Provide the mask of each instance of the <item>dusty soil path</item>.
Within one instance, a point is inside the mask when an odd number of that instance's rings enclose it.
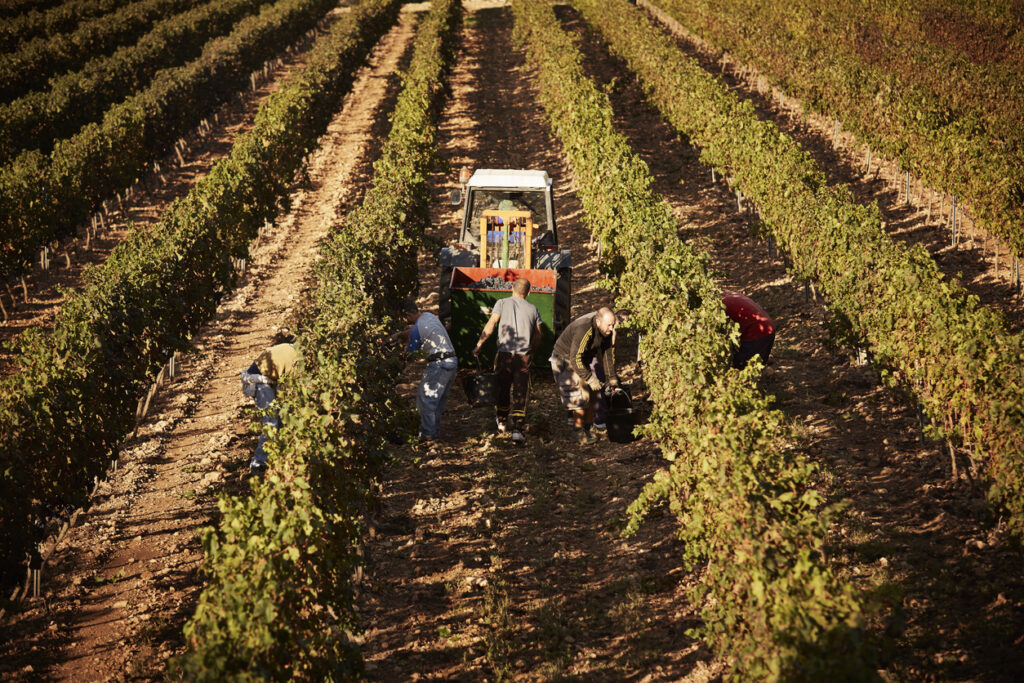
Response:
[[[398,86],[396,74],[414,35],[415,13],[424,7],[409,5],[397,26],[382,39],[311,160],[308,182],[293,194],[293,210],[258,247],[249,279],[220,307],[216,319],[197,337],[196,351],[170,386],[161,392],[155,409],[127,450],[122,468],[99,489],[92,504],[58,545],[51,566],[44,567],[45,597],[32,602],[0,631],[5,644],[0,663],[0,677],[81,681],[160,677],[170,655],[183,650],[181,627],[192,613],[203,583],[199,570],[203,555],[197,530],[215,521],[217,493],[245,494],[247,466],[256,438],[247,432],[252,419],[252,402],[241,394],[238,376],[269,343],[278,327],[289,324],[304,301],[309,270],[317,255],[319,242],[335,225],[344,207],[357,198],[376,156]]]
[[[722,288],[745,292],[763,305],[779,325],[772,363],[766,370],[763,389],[777,398],[777,405],[795,424],[808,455],[823,466],[820,487],[834,500],[849,499],[850,509],[835,529],[831,552],[844,574],[885,602],[895,629],[906,626],[885,662],[888,671],[900,680],[1016,680],[1024,669],[1024,585],[1019,572],[1020,560],[1001,529],[988,518],[983,492],[965,479],[951,481],[949,457],[938,444],[921,439],[915,411],[905,398],[881,386],[873,369],[856,365],[850,352],[830,344],[825,306],[805,297],[802,283],[793,280],[778,257],[770,257],[766,246],[754,239],[728,188],[714,183],[699,161],[699,151],[684,143],[646,101],[637,82],[570,9],[560,9],[566,28],[580,33],[586,68],[596,80],[609,86],[618,127],[652,169],[657,189],[672,203],[686,238],[710,253]]]
[[[816,159],[831,184],[847,184],[860,201],[866,203],[877,201],[889,234],[896,240],[909,244],[919,243],[927,249],[943,273],[957,280],[972,294],[977,295],[983,304],[1004,314],[1009,329],[1019,333],[1024,327],[1024,299],[1018,294],[1015,264],[1007,249],[975,225],[969,214],[958,213],[960,240],[958,248],[951,246],[952,199],[911,177],[909,203],[905,189],[906,176],[893,161],[882,159],[875,153],[868,169],[865,145],[857,143],[852,134],[841,132],[835,137],[836,120],[810,112],[799,100],[771,87],[757,69],[715,49],[691,33],[648,0],[640,0],[639,4],[664,24],[686,54],[698,60],[706,70],[722,78],[739,97],[752,102],[761,118],[772,121]]]
[[[210,129],[196,130],[184,136],[186,147],[180,159],[174,154],[160,162],[160,171],[145,176],[130,197],[121,204],[113,200],[107,204],[115,209],[104,220],[104,225],[90,241],[84,237],[66,240],[51,256],[51,267],[45,271],[37,264],[25,278],[28,289],[27,304],[20,283],[0,290],[0,296],[10,319],[0,323],[0,378],[13,371],[16,353],[3,345],[15,340],[28,327],[51,327],[64,301],[62,290],[79,290],[84,284],[84,272],[87,267],[103,263],[109,254],[133,230],[151,228],[174,200],[187,194],[195,184],[209,172],[217,161],[229,154],[235,139],[249,130],[261,105],[292,75],[304,68],[308,50],[315,38],[304,38],[287,51],[281,53],[280,63],[274,63],[265,77],[258,80],[256,89],[246,89],[222,105],[208,118]],[[317,24],[320,31],[327,29],[349,9],[340,5]],[[14,292],[14,307],[9,292]]]
[[[544,680],[570,677],[584,680],[707,681],[723,670],[723,664],[684,631],[700,622],[697,612],[683,594],[698,576],[682,571],[670,518],[655,518],[636,539],[619,540],[625,508],[661,463],[657,445],[645,440],[626,445],[610,443],[581,447],[567,440],[568,428],[548,370],[534,371],[526,445],[519,447],[495,435],[492,411],[467,405],[461,387],[453,388],[440,442],[428,447],[396,447],[393,466],[387,474],[381,510],[368,543],[369,566],[361,610],[366,630],[363,648],[371,680]],[[420,303],[426,310],[437,309],[437,245],[456,239],[460,213],[445,202],[460,167],[545,169],[554,179],[560,243],[573,249],[573,315],[579,315],[611,302],[607,293],[596,287],[596,259],[580,217],[582,209],[560,146],[548,130],[521,53],[511,45],[512,13],[503,3],[471,1],[451,80],[452,94],[441,120],[441,155],[450,163],[454,175],[434,175],[433,245],[420,254]],[[627,339],[619,356],[620,373],[642,409],[646,394],[635,363],[635,345]],[[400,389],[411,402],[423,367],[421,362],[410,365]]]

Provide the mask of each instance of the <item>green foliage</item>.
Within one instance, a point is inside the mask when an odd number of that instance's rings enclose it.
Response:
[[[172,351],[188,349],[190,336],[211,318],[221,297],[235,284],[230,257],[245,257],[248,244],[266,220],[275,217],[309,150],[313,149],[374,43],[395,20],[398,10],[397,0],[363,0],[314,46],[305,69],[272,95],[256,117],[252,130],[237,139],[228,157],[218,162],[187,196],[173,203],[155,227],[134,233],[113,251],[104,264],[87,273],[85,289],[68,297],[50,332],[27,331],[22,340],[17,372],[0,382],[0,428],[4,449],[0,456],[0,542],[7,562],[15,563],[36,538],[32,522],[54,507],[84,501],[88,481],[102,471],[120,442],[134,427],[135,402]],[[283,30],[272,22],[265,29]]]
[[[1009,52],[1003,60],[974,59],[955,45],[944,45],[929,26],[929,15],[957,16],[965,11],[961,4],[944,0],[936,4],[942,9],[910,3],[876,3],[869,0],[840,1],[800,0],[784,3],[767,3],[756,0],[660,0],[656,3],[691,30],[720,49],[728,50],[756,67],[809,108],[837,118],[865,144],[896,161],[932,186],[959,197],[962,205],[970,205],[983,228],[1002,239],[1019,255],[1024,254],[1024,179],[1020,170],[1024,162],[1024,97],[1020,55]],[[994,42],[1021,30],[1019,6],[1003,17],[961,17],[961,24],[951,29],[968,43],[986,42],[986,31]]]
[[[50,8],[54,5],[59,4],[63,0],[8,0],[0,5],[0,17],[10,17],[14,18],[34,10],[45,10]]]
[[[41,35],[48,36],[56,33],[69,31],[76,27],[81,21],[113,11],[127,4],[131,0],[70,0],[48,9],[33,9],[8,20],[0,23],[0,51],[10,52],[21,43]]]
[[[983,457],[994,483],[990,496],[1006,508],[1009,527],[1019,537],[1024,532],[1024,339],[1007,333],[1003,320],[958,285],[945,279],[923,247],[897,244],[883,231],[877,206],[860,206],[846,187],[830,187],[812,157],[770,122],[759,120],[750,102],[742,102],[720,81],[689,59],[639,12],[619,0],[610,2],[599,12],[591,0],[575,2],[640,78],[648,97],[670,124],[700,148],[702,161],[721,170],[759,209],[763,225],[788,252],[797,276],[817,280],[828,297],[829,308],[849,325],[849,336],[871,349],[878,364],[889,369],[888,379],[908,386],[933,421],[932,435],[971,444],[977,457]]]
[[[691,595],[704,609],[703,638],[732,660],[735,679],[820,680],[829,675],[847,680],[874,678],[870,652],[862,638],[863,607],[851,587],[838,580],[821,553],[832,509],[823,505],[820,495],[808,486],[815,467],[788,445],[792,439],[782,417],[756,389],[757,364],[740,373],[730,369],[731,343],[737,339],[736,327],[728,321],[705,257],[685,245],[677,236],[678,226],[667,203],[652,191],[650,171],[612,126],[613,114],[607,96],[582,74],[579,54],[561,29],[550,5],[542,0],[515,2],[517,39],[527,46],[546,113],[574,168],[587,221],[609,260],[620,306],[632,310],[631,326],[642,331],[646,381],[656,406],[645,433],[659,440],[671,466],[657,474],[629,510],[633,531],[654,504],[665,500],[678,519],[687,563],[707,562],[705,583]],[[579,4],[602,22],[619,22],[627,8],[597,1]],[[634,24],[623,22],[627,34]]]
[[[8,101],[36,89],[45,87],[50,77],[79,67],[93,57],[110,52],[117,47],[137,40],[156,21],[199,4],[200,0],[144,0],[128,5],[117,12],[85,22],[71,33],[33,39],[21,45],[16,52],[0,55],[0,100]]]
[[[22,153],[14,162],[0,169],[0,281],[23,272],[44,243],[72,233],[116,193],[132,185],[152,160],[168,153],[178,137],[195,126],[211,110],[247,84],[250,72],[314,25],[335,3],[331,0],[280,0],[238,23],[230,34],[208,42],[199,57],[186,65],[157,72],[149,86],[106,111],[102,121],[88,124],[72,137],[59,141],[48,156],[34,150]]]
[[[364,513],[374,502],[375,479],[387,453],[387,437],[398,432],[402,410],[395,404],[393,388],[404,362],[387,336],[393,328],[392,311],[416,287],[416,255],[427,220],[426,178],[436,159],[436,116],[443,95],[441,77],[451,55],[450,44],[461,10],[456,0],[437,0],[418,31],[412,59],[392,120],[392,130],[375,169],[373,185],[361,205],[346,217],[322,248],[311,310],[297,342],[305,359],[279,396],[282,425],[267,441],[271,468],[265,480],[255,484],[249,497],[221,499],[222,520],[218,529],[204,530],[205,570],[210,582],[184,632],[191,649],[172,666],[172,676],[191,680],[282,679],[350,680],[361,676],[363,661],[350,636],[359,629],[354,610],[353,574],[362,561],[359,549]]]
[[[254,12],[273,0],[215,0],[159,22],[135,44],[122,47],[108,57],[98,57],[85,64],[81,70],[52,78],[48,89],[33,92],[0,107],[0,162],[7,163],[20,151],[38,149],[45,154],[56,140],[72,136],[85,124],[100,119],[105,110],[144,87],[158,70],[188,61],[198,56],[209,39],[227,31],[242,17]]]

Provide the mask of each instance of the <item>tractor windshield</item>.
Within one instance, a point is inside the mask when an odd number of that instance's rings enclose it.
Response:
[[[508,190],[473,188],[470,192],[468,210],[469,220],[465,225],[463,241],[474,246],[479,246],[479,227],[483,212],[488,210],[505,211],[530,211],[534,228],[533,245],[538,246],[555,246],[554,236],[547,219],[547,208],[545,192],[541,190]]]

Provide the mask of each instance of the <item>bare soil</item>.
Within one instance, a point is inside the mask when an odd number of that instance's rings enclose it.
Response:
[[[216,498],[221,494],[245,495],[248,464],[256,439],[248,430],[254,419],[252,402],[241,394],[238,375],[269,344],[278,328],[289,325],[306,299],[308,273],[318,251],[318,242],[333,228],[344,209],[358,198],[375,159],[399,83],[395,74],[411,44],[418,6],[409,6],[398,25],[380,42],[310,162],[307,182],[292,193],[293,208],[255,248],[247,280],[219,309],[216,317],[196,339],[195,351],[172,382],[160,392],[154,410],[123,454],[123,466],[98,489],[91,504],[62,539],[43,573],[43,597],[20,604],[22,610],[0,628],[3,650],[0,678],[19,680],[112,680],[162,678],[168,657],[183,651],[182,625],[192,614],[204,582],[200,570],[203,553],[198,531],[217,520]]]
[[[566,28],[580,33],[586,68],[597,81],[608,85],[616,115],[615,124],[651,168],[659,192],[669,199],[682,224],[682,236],[709,252],[723,289],[745,292],[763,305],[779,326],[772,362],[766,370],[762,386],[795,425],[807,454],[822,467],[819,485],[833,501],[847,500],[849,508],[835,528],[831,539],[833,560],[844,576],[871,594],[882,608],[872,627],[875,635],[896,634],[889,650],[882,653],[883,673],[888,680],[1019,680],[1024,668],[1024,583],[1019,573],[1020,551],[1011,546],[1004,529],[988,512],[983,482],[970,479],[970,466],[960,453],[958,478],[952,476],[949,454],[942,445],[922,438],[915,408],[906,396],[882,386],[874,369],[858,365],[851,350],[839,348],[828,337],[828,310],[791,277],[777,253],[755,238],[731,191],[723,184],[711,182],[710,172],[699,162],[699,150],[682,141],[646,101],[636,80],[618,60],[610,58],[602,43],[571,10],[561,10]]]

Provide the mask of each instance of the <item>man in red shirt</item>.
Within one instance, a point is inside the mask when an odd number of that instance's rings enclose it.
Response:
[[[728,317],[740,326],[740,343],[733,356],[733,368],[743,369],[753,356],[760,355],[763,363],[767,364],[774,341],[776,328],[775,322],[758,304],[745,295],[735,292],[723,292],[722,299]]]

